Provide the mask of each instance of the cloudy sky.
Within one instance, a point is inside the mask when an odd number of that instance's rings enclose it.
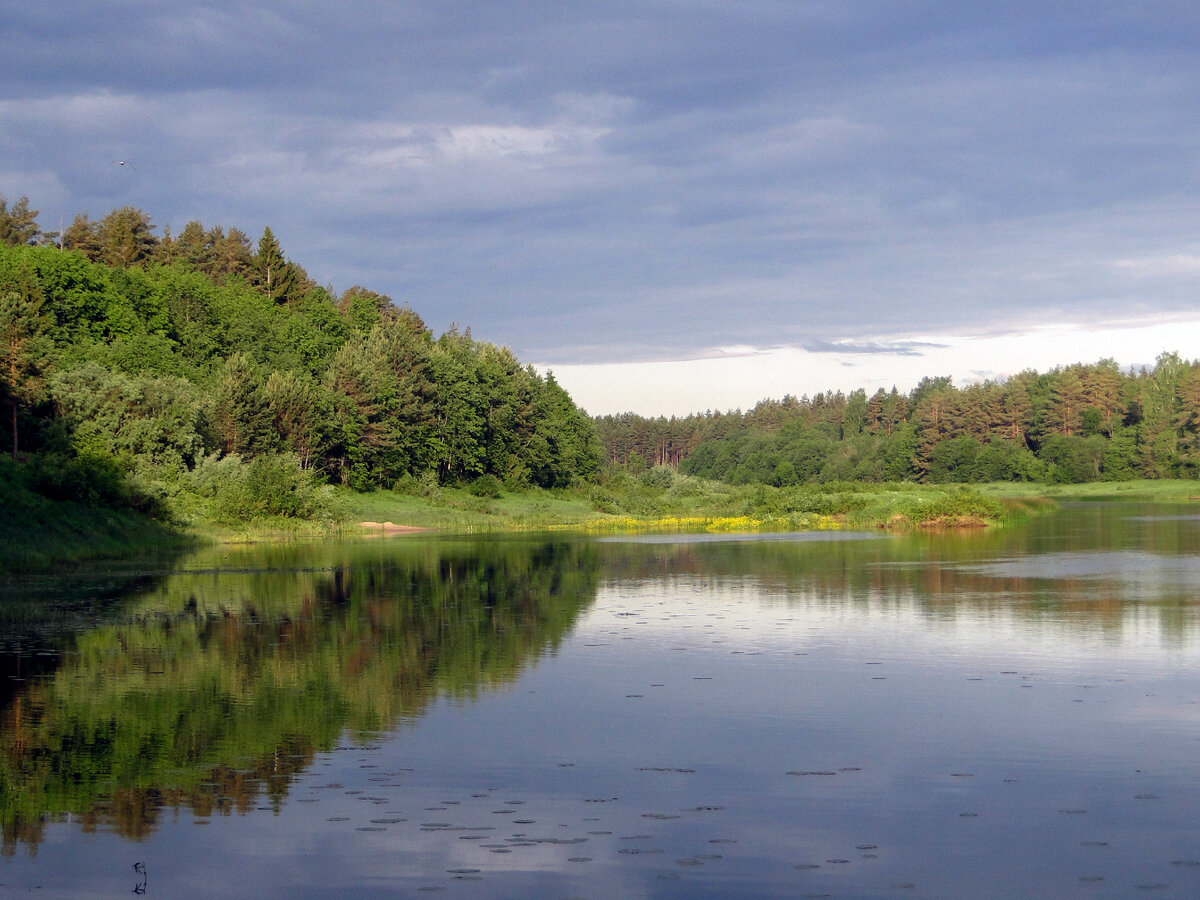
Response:
[[[924,374],[952,374],[957,382],[1111,356],[1123,364],[1152,363],[1159,349],[1200,356],[1200,8],[1192,2],[885,0],[561,0],[552,3],[497,0],[221,0],[65,0],[48,4],[6,4],[0,15],[0,194],[29,197],[45,229],[133,204],[176,233],[192,218],[258,233],[269,224],[288,255],[337,292],[359,283],[411,305],[438,332],[456,323],[555,373],[588,411],[666,413],[751,405],[761,397],[896,384],[906,391]]]

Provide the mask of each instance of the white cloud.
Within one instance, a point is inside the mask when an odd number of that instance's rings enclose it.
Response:
[[[1043,372],[1055,367],[1113,357],[1121,366],[1152,365],[1159,352],[1178,351],[1185,359],[1200,354],[1200,316],[1184,318],[1165,317],[1151,321],[1112,321],[1094,324],[1064,323],[979,335],[923,333],[881,340],[869,352],[837,352],[835,347],[815,353],[798,347],[754,348],[726,348],[705,357],[675,361],[551,367],[559,383],[593,416],[630,411],[649,416],[682,415],[707,410],[748,409],[762,399],[779,399],[786,394],[810,396],[827,390],[890,389],[893,385],[905,393],[926,376],[950,375],[959,386],[986,379],[1000,380],[1030,368]]]
[[[7,129],[56,128],[75,132],[96,130],[109,133],[144,121],[147,112],[144,99],[132,94],[120,94],[107,90],[91,90],[86,92],[42,98],[0,101],[0,125]]]

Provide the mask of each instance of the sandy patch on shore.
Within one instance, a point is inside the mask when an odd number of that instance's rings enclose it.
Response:
[[[365,530],[372,531],[376,531],[387,534],[423,532],[430,529],[415,526],[403,525],[399,525],[389,521],[383,523],[368,521],[359,522],[359,526]]]

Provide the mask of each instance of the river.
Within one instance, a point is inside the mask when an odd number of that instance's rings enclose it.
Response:
[[[912,534],[832,532],[774,535],[396,537],[372,540],[217,548],[155,566],[117,565],[71,577],[7,581],[0,609],[0,823],[3,829],[0,893],[56,897],[285,898],[433,896],[473,898],[751,897],[960,898],[1200,896],[1200,521],[1194,506],[1076,503],[1009,528]]]

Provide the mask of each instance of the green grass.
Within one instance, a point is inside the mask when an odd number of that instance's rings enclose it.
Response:
[[[998,498],[1044,498],[1052,500],[1114,500],[1160,502],[1183,502],[1191,500],[1200,500],[1200,482],[1192,480],[1160,479],[1059,485],[1053,484],[1001,483],[978,485],[980,492],[988,496]]]
[[[834,527],[899,528],[938,524],[953,526],[991,524],[1011,517],[1021,507],[985,496],[962,485],[858,484],[810,485],[781,489],[758,485],[736,487],[656,469],[640,477],[618,475],[598,483],[554,490],[531,488],[498,491],[499,496],[477,497],[467,490],[441,487],[425,495],[380,491],[367,494],[339,492],[338,503],[343,532],[357,530],[359,522],[385,523],[448,531],[546,530],[575,527],[587,530],[654,528],[660,530],[727,528],[738,522],[748,529],[791,530]]]
[[[313,537],[331,533],[358,534],[361,522],[378,522],[453,533],[554,530],[703,530],[707,529],[788,530],[840,527],[860,529],[975,526],[1010,524],[1069,500],[1124,500],[1174,502],[1200,499],[1200,483],[1192,481],[1142,481],[1072,485],[1009,483],[974,485],[842,483],[775,488],[761,485],[732,486],[656,469],[638,476],[621,473],[594,482],[555,490],[497,487],[488,492],[444,485],[421,493],[390,491],[356,493],[347,488],[325,488],[330,498],[324,518],[316,520],[264,516],[233,525],[191,512],[184,526],[172,528],[136,513],[48,500],[10,483],[0,530],[0,571],[36,570],[178,547],[187,543],[271,541]]]
[[[551,491],[528,487],[514,492],[501,490],[499,497],[478,497],[463,489],[441,487],[427,497],[388,491],[359,494],[347,490],[338,492],[338,506],[343,528],[354,528],[358,522],[368,521],[442,530],[484,531],[507,530],[536,530],[566,523],[586,523],[603,516],[587,498],[574,491]]]
[[[132,510],[118,510],[64,501],[53,501],[11,483],[5,485],[0,523],[0,572],[31,571],[72,566],[95,560],[173,552],[195,542],[189,535]]]

